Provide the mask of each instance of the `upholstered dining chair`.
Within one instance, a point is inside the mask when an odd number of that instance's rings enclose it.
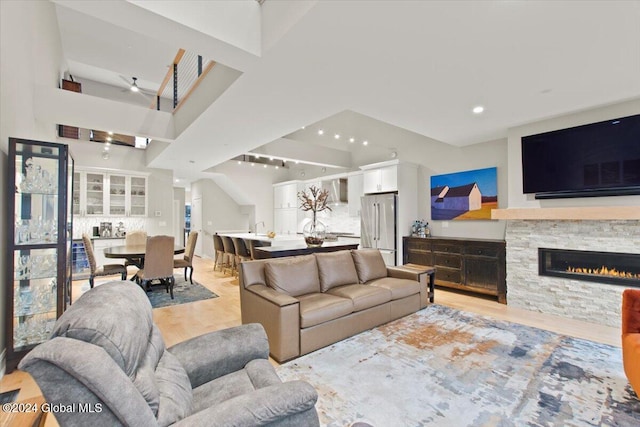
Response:
[[[235,254],[234,265],[235,263],[234,275],[238,275],[238,265],[243,261],[250,260],[251,256],[249,250],[248,250],[244,239],[242,238],[233,237],[232,240],[234,244]]]
[[[147,232],[143,230],[132,230],[134,231],[127,232],[125,236],[125,246],[134,246],[145,245],[147,237]],[[142,266],[142,259],[135,259],[131,260],[126,260],[124,265],[126,266],[132,265],[141,268]]]
[[[82,238],[85,250],[90,267],[90,275],[89,280],[90,288],[94,288],[94,278],[100,276],[107,276],[120,274],[122,280],[126,280],[127,272],[126,267],[121,264],[106,264],[98,267],[90,237],[86,234],[82,234]]]
[[[214,249],[215,253],[214,266],[214,272],[219,265],[221,272],[223,267],[224,261],[224,248],[221,236],[216,233],[213,236]]]
[[[194,255],[195,248],[198,236],[198,232],[193,231],[189,234],[186,247],[184,255],[182,259],[174,259],[174,268],[184,268],[185,282],[187,279],[187,269],[190,268],[189,281],[193,284],[192,276],[193,274],[193,267],[192,263]]]
[[[147,237],[146,244],[144,268],[139,270],[136,274],[137,282],[146,290],[154,280],[158,280],[164,284],[172,299],[174,298],[173,290],[175,282],[173,275],[174,240],[174,236],[151,236]]]
[[[221,236],[223,244],[224,251],[223,272],[228,268],[233,271],[235,267],[235,247],[232,238],[228,236]]]

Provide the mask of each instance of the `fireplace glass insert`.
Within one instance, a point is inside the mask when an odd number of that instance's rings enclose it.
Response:
[[[619,285],[623,286],[640,287],[640,254],[605,252],[538,248],[539,275],[561,277],[576,280],[582,280]]]

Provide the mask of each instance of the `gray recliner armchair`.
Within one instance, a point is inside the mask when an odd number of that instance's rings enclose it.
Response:
[[[166,349],[160,331],[153,322],[151,306],[144,291],[128,280],[103,284],[85,293],[57,321],[50,340],[36,347],[21,361],[19,368],[33,375],[48,404],[58,404],[75,410],[55,413],[56,418],[61,426],[227,426],[319,426],[316,408],[317,393],[308,383],[297,381],[282,383],[268,360],[269,351],[267,337],[261,325],[250,324],[210,333],[196,337]]]

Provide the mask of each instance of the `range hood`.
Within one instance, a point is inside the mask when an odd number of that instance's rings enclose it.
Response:
[[[323,181],[321,182],[321,186],[323,190],[327,190],[329,192],[329,196],[328,200],[330,204],[334,205],[339,204],[343,204],[348,202],[348,182],[346,178],[341,178],[339,179],[335,179]]]

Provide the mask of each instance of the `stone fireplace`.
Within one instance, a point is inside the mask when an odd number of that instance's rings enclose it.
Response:
[[[588,253],[615,253],[611,258],[621,264],[616,270],[623,268],[638,273],[640,269],[640,220],[531,220],[509,219],[506,228],[507,260],[507,284],[509,305],[539,312],[615,327],[620,327],[620,316],[621,294],[626,287],[640,286],[640,280],[632,278],[603,283],[604,279],[591,277],[596,265],[578,266],[586,272],[559,274],[562,268],[557,265],[565,262],[567,257],[572,261],[576,250]],[[558,274],[540,275],[539,253],[541,249],[551,250],[551,259],[562,250],[565,254],[563,262],[557,260],[555,268],[550,261],[543,261]]]

